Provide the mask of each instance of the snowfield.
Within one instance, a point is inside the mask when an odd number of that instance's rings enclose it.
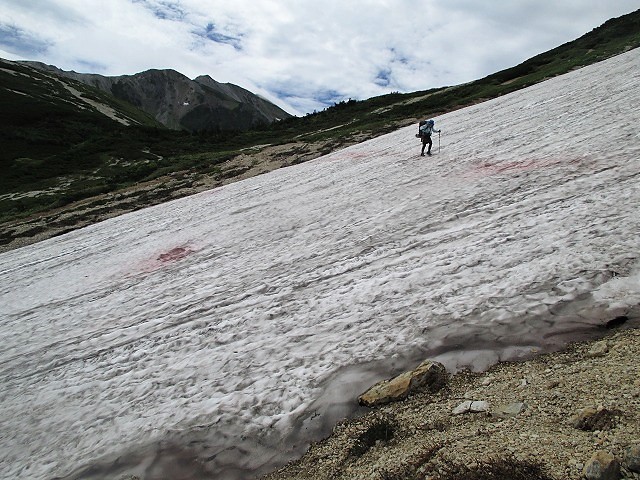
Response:
[[[0,479],[111,478],[130,473],[145,478],[203,478],[208,471],[216,478],[243,478],[297,455],[307,442],[339,417],[355,412],[355,397],[374,382],[431,356],[453,371],[464,367],[483,368],[497,361],[561,347],[565,342],[592,335],[606,322],[622,315],[636,321],[640,306],[640,48],[611,59],[503,97],[437,117],[434,157],[420,157],[415,125],[309,162],[124,216],[0,255]]]

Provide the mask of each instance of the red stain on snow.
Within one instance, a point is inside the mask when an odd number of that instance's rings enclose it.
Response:
[[[368,159],[372,157],[372,153],[357,152],[353,152],[355,153],[350,153],[349,156],[350,158],[355,160]]]
[[[327,156],[327,160],[334,161],[358,160],[367,159],[371,158],[374,154],[370,152],[369,153],[361,152],[339,151]]]
[[[467,175],[476,177],[479,176],[487,176],[504,174],[508,175],[530,170],[546,168],[569,163],[574,164],[575,162],[569,162],[554,158],[549,159],[535,159],[505,162],[494,162],[486,161],[474,164],[467,173]]]
[[[191,253],[193,253],[193,251],[187,247],[176,247],[166,252],[161,254],[156,258],[163,263],[167,263],[176,261],[186,257]]]
[[[151,273],[167,266],[175,263],[185,258],[196,251],[188,246],[178,246],[158,254],[149,259],[142,261],[135,270],[135,273]]]

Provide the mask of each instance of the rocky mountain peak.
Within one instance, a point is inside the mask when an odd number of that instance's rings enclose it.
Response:
[[[131,104],[151,115],[159,122],[171,129],[184,129],[190,131],[233,130],[246,130],[253,127],[290,117],[291,115],[271,102],[239,86],[228,83],[223,84],[216,81],[208,75],[201,75],[192,80],[183,74],[173,69],[152,69],[132,75],[112,76],[104,76],[96,74],[84,74],[71,71],[64,71],[56,67],[36,62],[25,62],[32,67],[57,75],[73,79],[99,89]]]

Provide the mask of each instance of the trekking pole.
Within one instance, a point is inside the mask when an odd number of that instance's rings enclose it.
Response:
[[[438,149],[438,153],[440,153],[440,132],[438,132],[439,136],[439,142]]]

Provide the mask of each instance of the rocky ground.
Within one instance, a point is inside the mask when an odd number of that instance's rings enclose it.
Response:
[[[357,419],[338,424],[330,437],[312,445],[302,458],[266,476],[262,480],[308,479],[321,480],[369,479],[373,480],[444,479],[640,479],[640,330],[627,328],[595,341],[572,345],[564,351],[543,355],[520,363],[500,363],[484,373],[462,372],[450,377],[444,387],[432,394],[424,387],[404,400],[373,408],[371,412]]]

